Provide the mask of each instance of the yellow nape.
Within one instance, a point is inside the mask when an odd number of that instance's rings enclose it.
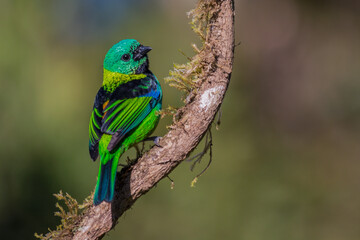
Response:
[[[109,92],[111,92],[115,90],[118,86],[127,82],[134,80],[145,78],[147,76],[144,74],[124,74],[110,71],[104,68],[103,81],[103,85],[105,90]]]

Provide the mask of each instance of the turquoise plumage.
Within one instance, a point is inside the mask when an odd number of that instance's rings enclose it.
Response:
[[[97,205],[104,201],[111,202],[113,198],[116,175],[119,158],[130,147],[148,137],[157,126],[159,119],[158,111],[161,110],[162,102],[162,90],[158,81],[149,69],[149,63],[147,54],[151,49],[132,39],[127,39],[121,41],[113,46],[108,52],[105,57],[104,64],[104,74],[103,83],[96,96],[89,126],[89,150],[91,158],[95,161],[100,155],[100,162],[99,173],[94,196],[94,204]]]

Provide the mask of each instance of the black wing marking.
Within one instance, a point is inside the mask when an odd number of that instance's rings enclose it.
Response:
[[[99,155],[98,150],[98,143],[103,133],[101,130],[102,124],[102,119],[104,114],[103,111],[103,105],[107,100],[107,95],[106,91],[102,88],[101,87],[97,94],[94,103],[94,105],[90,119],[89,128],[89,151],[91,158],[95,161]]]

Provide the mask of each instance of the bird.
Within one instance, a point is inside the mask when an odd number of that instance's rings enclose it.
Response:
[[[96,95],[90,119],[89,128],[89,149],[90,157],[94,162],[100,156],[100,164],[93,202],[95,206],[103,202],[112,202],[114,195],[115,182],[119,158],[124,152],[137,143],[147,140],[153,140],[156,146],[158,144],[160,137],[149,137],[155,129],[159,121],[160,117],[158,113],[162,107],[162,89],[159,82],[153,73],[149,69],[149,65],[148,52],[153,48],[140,44],[136,39],[125,39],[112,46],[105,56],[103,67],[103,83]]]

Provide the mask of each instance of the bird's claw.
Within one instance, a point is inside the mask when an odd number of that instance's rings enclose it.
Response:
[[[153,141],[156,146],[162,148],[162,147],[159,143],[162,137],[156,136],[151,136],[153,137],[149,137],[143,140],[144,141]]]

